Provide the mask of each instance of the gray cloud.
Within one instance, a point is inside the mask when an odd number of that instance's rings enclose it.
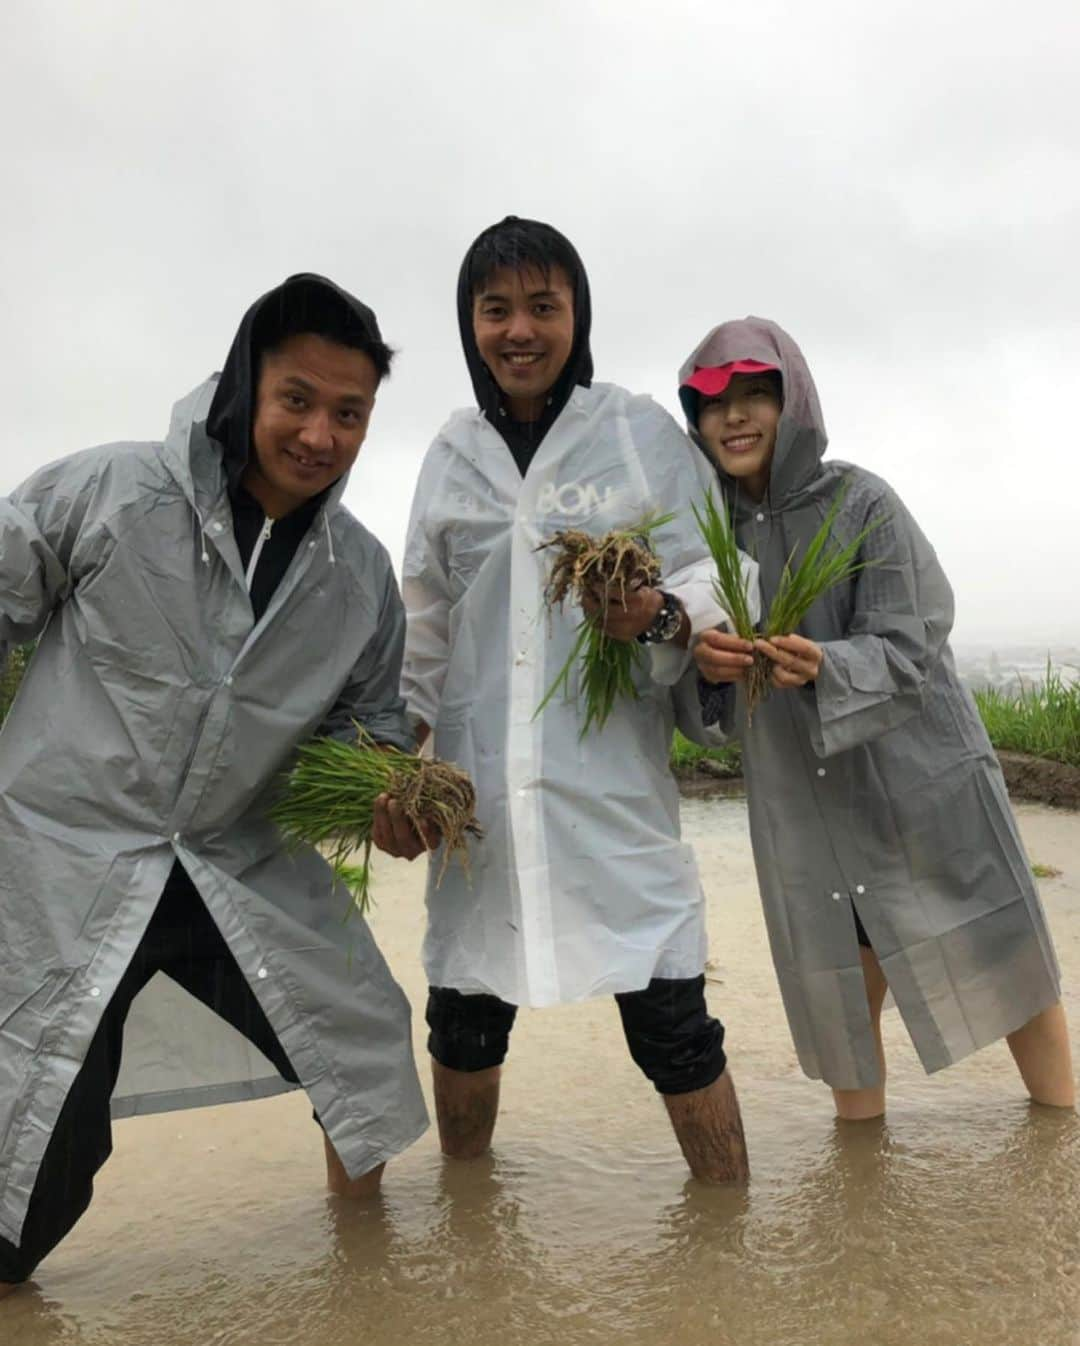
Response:
[[[863,462],[896,484],[940,551],[958,592],[958,637],[1060,639],[1075,635],[1073,535],[1080,475],[1066,411],[1080,332],[1075,240],[1080,234],[1080,97],[1075,76],[1080,35],[1075,5],[929,4],[702,4],[549,3],[526,11],[492,3],[186,4],[14,0],[5,7],[0,78],[7,192],[0,334],[8,437],[0,483],[6,490],[44,461],[96,441],[161,435],[173,400],[219,364],[241,313],[254,296],[297,269],[323,270],[371,302],[401,354],[349,490],[349,501],[399,553],[413,479],[425,446],[451,407],[470,399],[452,305],[457,263],[475,232],[508,211],[551,219],[576,241],[593,279],[597,376],[652,392],[674,411],[674,369],[706,327],[751,311],[781,320],[805,347],[820,385],[835,454]]]

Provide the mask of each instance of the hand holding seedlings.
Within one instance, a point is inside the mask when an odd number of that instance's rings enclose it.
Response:
[[[402,858],[411,861],[423,853],[437,849],[441,839],[439,828],[434,822],[426,819],[418,819],[416,825],[410,820],[400,802],[387,793],[383,793],[375,799],[372,829],[372,842],[375,848],[394,858]]]
[[[823,652],[820,646],[807,638],[794,634],[774,636],[770,639],[759,639],[754,642],[755,648],[766,654],[773,662],[771,678],[773,685],[779,688],[803,686],[817,678],[823,658]]]
[[[701,676],[710,683],[731,683],[745,681],[747,671],[754,663],[754,643],[737,635],[718,629],[710,629],[701,633],[694,647],[694,658]]]
[[[467,836],[483,836],[474,814],[476,792],[467,774],[451,763],[407,753],[374,741],[358,724],[355,743],[320,737],[300,746],[295,763],[270,814],[290,844],[322,846],[336,877],[350,889],[361,913],[369,903],[371,846],[376,845],[390,854],[410,858],[443,843],[442,875],[454,855],[468,868]],[[352,863],[356,852],[361,863]]]
[[[751,725],[755,708],[772,686],[785,687],[802,685],[816,677],[821,661],[821,650],[812,642],[791,635],[815,602],[831,589],[850,580],[873,561],[862,558],[863,543],[886,519],[879,515],[845,544],[833,538],[832,530],[849,486],[846,480],[840,486],[819,527],[796,564],[796,548],[792,550],[770,602],[760,636],[751,619],[748,597],[731,515],[719,507],[710,492],[700,508],[692,502],[695,519],[715,564],[714,591],[741,637],[753,643],[752,663],[745,672],[747,720]]]
[[[601,597],[587,591],[582,596],[582,611],[612,640],[630,642],[651,626],[661,608],[663,601],[660,591],[651,587],[641,586],[628,589],[613,583]]]
[[[602,730],[619,697],[639,698],[634,674],[645,662],[644,650],[633,638],[651,624],[661,597],[654,587],[662,574],[659,560],[651,548],[650,535],[673,519],[671,514],[647,519],[633,528],[612,530],[598,538],[579,530],[560,530],[536,550],[554,549],[554,557],[543,596],[549,613],[562,608],[567,599],[578,601],[584,612],[570,653],[535,713],[540,714],[558,691],[573,696],[572,675],[577,670],[577,691],[585,704],[581,738],[595,725]],[[643,620],[645,611],[651,609],[648,622]]]

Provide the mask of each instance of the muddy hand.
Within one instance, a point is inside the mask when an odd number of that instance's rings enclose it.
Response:
[[[772,681],[777,688],[785,688],[802,686],[816,679],[820,671],[823,655],[821,647],[807,638],[796,635],[774,636],[771,640],[759,639],[754,642],[755,646],[773,660]]]
[[[753,663],[753,643],[728,632],[717,629],[711,629],[702,632],[694,646],[693,655],[701,676],[710,683],[732,683],[744,680],[748,669]]]
[[[422,833],[418,832],[406,816],[400,804],[383,793],[375,801],[372,835],[373,844],[381,851],[396,858],[404,858],[411,861],[421,854],[438,846],[440,839],[438,830],[432,823],[424,823]]]
[[[610,586],[606,606],[591,595],[586,595],[581,602],[587,616],[594,618],[607,636],[616,641],[630,642],[651,626],[661,608],[663,601],[659,590],[650,587],[628,588],[624,591],[621,586]]]

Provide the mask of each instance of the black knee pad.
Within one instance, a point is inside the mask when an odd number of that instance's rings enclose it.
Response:
[[[501,1065],[507,1054],[510,1034],[518,1008],[490,994],[467,994],[448,988],[430,987],[425,1018],[429,1027],[428,1050],[437,1062],[449,1069],[467,1072],[474,1072]]]
[[[661,1094],[681,1094],[705,1088],[719,1078],[726,1067],[723,1024],[708,1014],[704,994],[704,975],[690,979],[653,979],[644,991],[616,995],[629,1050],[633,1060]]]

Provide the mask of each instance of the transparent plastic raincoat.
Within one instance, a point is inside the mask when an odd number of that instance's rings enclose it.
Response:
[[[687,503],[709,490],[711,473],[675,422],[656,403],[611,385],[576,386],[522,477],[501,435],[479,409],[457,412],[440,432],[425,458],[414,501],[402,576],[408,624],[403,688],[412,714],[433,727],[435,752],[462,765],[475,780],[485,839],[471,848],[471,877],[453,863],[437,885],[438,859],[430,871],[425,962],[430,984],[497,995],[513,1004],[538,1006],[645,987],[652,977],[684,978],[701,973],[705,955],[702,896],[693,852],[679,840],[677,789],[667,764],[676,711],[688,693],[696,706],[696,676],[685,651],[653,646],[636,681],[641,699],[620,701],[604,728],[581,737],[582,712],[575,699],[554,698],[539,717],[534,714],[571,649],[581,609],[545,614],[542,596],[550,555],[536,549],[557,530],[571,527],[597,534],[673,510],[678,517],[652,535],[663,566],[662,586],[682,598],[696,630],[725,621],[712,595],[709,565]]]
[[[0,1235],[17,1244],[41,1155],[106,1004],[140,941],[175,861],[182,863],[232,951],[350,1173],[362,1173],[411,1144],[428,1123],[412,1057],[409,1007],[359,916],[344,924],[349,898],[313,849],[290,854],[264,813],[268,792],[296,744],[318,732],[350,733],[354,716],[382,741],[413,746],[397,687],[403,616],[385,549],[339,504],[344,478],[333,488],[261,619],[255,624],[233,531],[220,448],[203,428],[215,384],[212,380],[176,406],[165,444],[120,444],[87,451],[44,468],[0,504],[0,662],[13,644],[41,635],[37,653],[0,735]],[[114,1113],[126,1114],[263,1096],[289,1087],[235,1031],[159,975],[134,1003]]]
[[[925,1069],[932,1072],[1011,1032],[1059,999],[1059,972],[1040,899],[1019,837],[999,767],[973,699],[958,679],[947,640],[954,616],[952,591],[931,546],[894,491],[878,476],[848,463],[823,459],[827,441],[817,394],[801,350],[776,324],[753,318],[714,328],[680,370],[680,385],[697,369],[751,358],[781,370],[784,400],[767,496],[756,503],[721,473],[725,491],[734,504],[737,539],[759,563],[763,599],[768,600],[794,547],[804,551],[844,482],[848,486],[833,537],[846,544],[874,519],[884,519],[859,550],[867,568],[817,601],[798,630],[824,648],[823,665],[813,687],[771,691],[747,727],[741,708],[734,720],[742,742],[754,853],[771,947],[791,1030],[804,1072],[840,1090],[876,1085],[879,1075],[851,906],[858,912]]]

